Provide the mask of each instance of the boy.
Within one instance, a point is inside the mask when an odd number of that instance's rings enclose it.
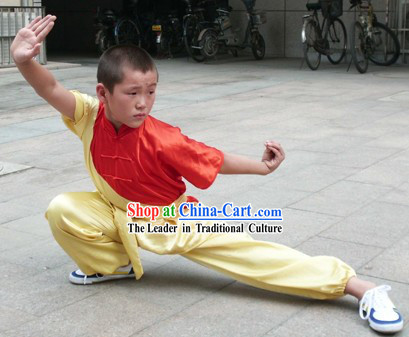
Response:
[[[255,174],[266,175],[274,171],[284,159],[284,152],[279,143],[271,141],[266,142],[261,162],[225,153],[182,135],[178,129],[149,116],[154,102],[158,76],[154,62],[144,50],[133,46],[116,46],[103,54],[98,67],[96,92],[98,99],[62,87],[49,72],[32,59],[39,53],[40,45],[54,25],[55,16],[35,19],[18,33],[11,47],[11,53],[19,70],[36,92],[61,113],[65,123],[83,142],[86,165],[98,192],[65,193],[52,200],[46,214],[55,239],[80,268],[69,275],[69,280],[76,284],[90,284],[114,279],[133,277],[139,279],[143,273],[138,254],[138,247],[160,254],[179,254],[191,260],[224,273],[242,282],[268,290],[320,299],[333,299],[349,293],[360,300],[360,317],[368,320],[371,327],[379,332],[395,332],[403,329],[403,319],[388,297],[389,286],[379,286],[357,278],[353,269],[337,258],[324,256],[311,257],[287,247],[269,242],[255,241],[246,233],[234,234],[182,233],[178,216],[171,218],[157,217],[155,225],[168,223],[177,227],[175,233],[162,234],[140,233],[132,235],[128,233],[126,208],[129,202],[158,206],[162,210],[164,206],[175,204],[177,208],[184,202],[195,200],[184,195],[186,188],[182,176],[199,188],[209,188],[218,174]],[[137,223],[148,223],[150,219],[142,218]]]

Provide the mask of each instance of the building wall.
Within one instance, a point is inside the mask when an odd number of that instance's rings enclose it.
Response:
[[[71,51],[75,52],[82,51],[95,51],[95,37],[96,29],[94,26],[94,21],[97,6],[104,8],[120,9],[120,1],[115,1],[103,0],[95,1],[73,0],[68,1],[64,0],[43,0],[42,2],[46,9],[46,14],[52,14],[57,16],[57,20],[55,25],[47,40],[47,49],[52,52],[57,51]]]
[[[11,6],[9,7],[15,6],[19,6],[21,5],[21,1],[19,0],[0,0],[0,6]]]
[[[257,0],[255,9],[265,10],[267,13],[267,23],[260,27],[260,31],[265,39],[266,43],[266,56],[293,57],[302,57],[301,31],[303,23],[302,16],[308,14],[306,7],[307,0]],[[232,16],[233,21],[242,28],[243,32],[245,28],[246,22],[245,8],[241,0],[230,0],[230,4],[234,10]],[[345,24],[348,34],[354,18],[354,12],[349,10],[350,4],[348,0],[343,0],[344,12],[342,19]],[[376,11],[380,21],[384,23],[385,0],[373,0],[372,3]],[[308,2],[315,2],[314,0]]]
[[[47,49],[51,51],[90,51],[95,50],[94,40],[95,36],[94,18],[97,5],[104,8],[120,9],[122,1],[102,0],[96,1],[73,0],[69,1],[63,0],[43,0],[42,5],[46,6],[46,12],[56,15],[58,19],[54,28],[47,40]],[[263,10],[267,12],[267,23],[259,27],[266,41],[266,56],[302,57],[301,32],[303,22],[301,17],[308,13],[305,6],[307,0],[257,0],[256,9]],[[229,4],[233,7],[232,20],[236,27],[240,29],[240,33],[244,35],[247,19],[244,5],[241,0],[229,0]],[[354,18],[354,12],[349,10],[349,0],[344,0],[344,13],[342,17],[348,33]],[[26,5],[30,3],[37,5],[41,4],[41,0],[0,0],[0,6]],[[371,0],[381,22],[385,21],[385,0]],[[316,0],[308,0],[311,2]]]

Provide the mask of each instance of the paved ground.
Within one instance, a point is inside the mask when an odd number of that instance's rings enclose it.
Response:
[[[284,231],[282,235],[258,235],[262,239],[280,242],[313,255],[336,255],[352,265],[363,278],[392,285],[392,297],[409,321],[409,66],[399,66],[388,68],[371,67],[367,75],[359,75],[353,70],[347,73],[345,64],[336,67],[324,64],[316,73],[300,66],[301,60],[268,59],[259,63],[244,57],[236,59],[227,57],[209,64],[198,64],[182,59],[157,61],[160,74],[159,92],[153,115],[169,123],[179,125],[185,134],[223,150],[260,158],[264,140],[272,138],[282,142],[288,157],[280,169],[270,176],[219,176],[210,190],[202,191],[189,186],[189,192],[208,204],[217,205],[230,200],[241,205],[251,202],[254,207],[283,207]],[[63,126],[57,113],[34,94],[17,72],[0,70],[0,158],[2,169],[0,179],[0,337],[43,336],[133,336],[232,336],[260,337],[297,336],[376,336],[358,316],[356,301],[352,298],[323,302],[271,293],[246,286],[177,256],[158,256],[142,252],[146,274],[139,282],[129,280],[84,287],[70,285],[66,275],[76,267],[54,241],[43,214],[50,200],[61,192],[93,189],[83,164],[80,142]],[[95,85],[96,59],[76,59],[82,66],[52,70],[64,86],[93,94]],[[408,328],[398,336],[409,336]]]

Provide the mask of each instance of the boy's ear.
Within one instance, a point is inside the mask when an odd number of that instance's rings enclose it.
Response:
[[[96,93],[99,100],[103,103],[107,103],[107,98],[106,98],[108,91],[108,90],[102,83],[98,83],[96,87]]]

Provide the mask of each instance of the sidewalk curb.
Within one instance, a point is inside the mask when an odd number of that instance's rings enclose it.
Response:
[[[49,70],[54,70],[67,69],[72,68],[81,67],[82,65],[78,63],[74,63],[54,62],[49,62],[43,66]],[[8,74],[17,73],[19,72],[16,66],[9,66],[11,67],[0,68],[0,74]]]

